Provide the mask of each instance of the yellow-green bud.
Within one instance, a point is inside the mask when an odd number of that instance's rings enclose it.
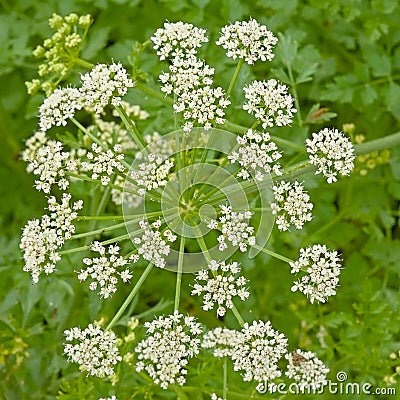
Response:
[[[37,93],[37,92],[40,88],[40,82],[38,79],[34,79],[31,81],[27,81],[26,80],[25,85],[27,89],[27,93],[30,95],[33,95]]]
[[[48,20],[49,26],[54,29],[58,29],[62,24],[63,23],[63,19],[60,15],[53,13],[52,17]]]
[[[45,51],[45,50],[42,46],[38,45],[33,52],[33,54],[36,58],[40,58],[44,57]]]
[[[79,19],[79,24],[82,28],[86,29],[90,26],[92,22],[90,14],[86,14],[88,15],[81,16]]]
[[[73,25],[78,23],[79,18],[77,14],[73,13],[72,13],[67,16],[66,16],[64,20],[69,24]]]

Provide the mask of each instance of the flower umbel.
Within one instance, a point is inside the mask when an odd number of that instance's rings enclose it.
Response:
[[[114,366],[123,359],[119,354],[116,335],[111,331],[103,330],[98,326],[90,323],[89,326],[82,331],[78,326],[65,331],[64,333],[67,342],[73,342],[64,344],[64,353],[68,356],[68,360],[79,364],[82,371],[86,372],[90,375],[98,377],[102,377],[114,374]]]
[[[208,39],[205,34],[206,30],[198,28],[191,24],[180,22],[172,23],[168,22],[164,23],[164,28],[159,28],[150,39],[154,44],[153,48],[156,50],[161,61],[170,58],[192,56],[196,54],[198,49],[203,43],[208,42]]]
[[[266,26],[260,24],[255,20],[251,18],[249,21],[237,21],[233,24],[224,26],[221,30],[221,35],[216,44],[221,46],[227,50],[226,55],[233,59],[244,59],[247,64],[254,64],[256,60],[266,61],[266,60],[270,61],[275,57],[272,51],[278,40]]]
[[[317,244],[300,249],[300,255],[298,260],[290,263],[291,269],[291,273],[296,275],[301,273],[301,277],[295,282],[291,289],[293,292],[298,290],[307,296],[311,303],[317,302],[325,303],[329,297],[336,294],[336,288],[339,283],[339,276],[341,272],[341,260],[337,251],[331,251],[324,245]]]
[[[196,295],[203,296],[203,310],[208,311],[212,309],[217,305],[217,315],[221,317],[225,315],[227,308],[231,309],[233,306],[232,298],[238,297],[243,301],[248,298],[250,294],[245,286],[249,281],[243,276],[235,276],[240,272],[240,268],[237,262],[228,263],[211,260],[208,266],[210,270],[201,270],[196,275],[195,282],[191,294]],[[204,282],[203,286],[198,282]]]
[[[97,114],[102,113],[105,107],[110,104],[115,107],[121,105],[121,96],[123,96],[127,93],[127,89],[134,86],[132,79],[130,79],[125,69],[121,63],[112,63],[111,65],[99,64],[93,67],[91,71],[81,76],[82,86],[80,90],[84,99],[84,103],[86,108],[93,111]]]
[[[268,132],[259,133],[250,129],[242,136],[238,136],[237,141],[240,146],[237,151],[228,156],[232,163],[237,163],[242,167],[237,176],[238,176],[244,179],[253,179],[260,181],[264,179],[265,174],[274,173],[277,175],[281,175],[280,164],[276,161],[282,157],[282,156],[278,149],[276,144],[270,140],[270,136]]]
[[[306,221],[311,221],[313,205],[310,201],[310,197],[304,189],[303,185],[297,181],[292,183],[283,181],[273,186],[272,189],[274,193],[274,201],[271,205],[272,214],[277,215],[276,220],[277,227],[281,231],[287,231],[291,225],[294,225],[296,229],[301,229]]]
[[[65,126],[70,118],[74,117],[76,111],[81,109],[83,105],[82,94],[77,88],[64,88],[62,89],[56,89],[50,96],[45,99],[43,103],[39,108],[40,117],[39,126],[42,131],[46,131],[53,126]]]
[[[61,258],[57,252],[63,245],[66,240],[71,238],[71,234],[75,232],[75,226],[71,223],[77,216],[77,210],[81,209],[84,203],[80,200],[75,202],[70,207],[69,203],[71,198],[70,194],[64,193],[61,200],[61,203],[57,203],[56,198],[52,196],[48,198],[48,208],[51,213],[48,215],[43,215],[40,221],[36,219],[29,221],[23,230],[20,247],[23,251],[23,255],[25,263],[24,270],[31,273],[33,283],[37,283],[40,275],[43,271],[47,274],[54,273],[56,264]]]
[[[254,246],[256,237],[252,236],[254,232],[254,228],[248,224],[253,212],[248,211],[240,212],[232,211],[232,207],[222,205],[220,206],[222,215],[217,222],[217,220],[211,219],[207,226],[211,229],[216,229],[220,230],[222,234],[218,238],[220,252],[228,248],[226,241],[230,242],[234,246],[239,246],[239,248],[242,252],[246,251],[248,246]]]
[[[345,176],[350,174],[354,167],[353,162],[355,158],[354,148],[350,140],[341,132],[336,129],[324,128],[324,129],[312,135],[312,140],[308,139],[306,141],[307,152],[309,153],[309,159],[311,164],[317,166],[316,174],[322,173],[326,179],[328,183],[337,182],[337,175]]]
[[[118,245],[110,245],[107,250],[101,243],[96,241],[91,246],[91,250],[99,253],[99,257],[91,258],[87,257],[83,259],[83,262],[87,267],[79,271],[78,278],[82,282],[91,277],[92,281],[89,286],[90,290],[95,290],[100,286],[99,295],[102,297],[107,298],[116,292],[118,280],[121,279],[125,284],[133,277],[129,269],[125,267],[130,261],[137,262],[139,257],[136,255],[128,259],[118,255],[120,249]]]
[[[254,321],[251,325],[246,322],[243,326],[241,340],[233,345],[232,359],[234,363],[234,371],[242,371],[242,376],[244,381],[255,381],[260,383],[272,380],[283,375],[277,364],[278,362],[287,351],[287,340],[284,335],[273,329],[270,322],[265,322],[261,321]]]
[[[297,111],[293,105],[294,99],[288,92],[288,87],[274,79],[271,79],[267,81],[253,81],[247,86],[243,88],[247,102],[243,105],[243,109],[260,121],[264,129],[268,127],[279,126],[286,126],[291,124],[293,115]]]
[[[233,348],[235,344],[239,343],[242,339],[242,333],[238,331],[225,328],[217,327],[212,330],[208,331],[204,336],[201,345],[204,348],[208,348],[213,349],[213,356],[217,358],[227,357],[231,357],[233,352]]]
[[[198,337],[201,332],[200,325],[193,316],[184,316],[175,310],[174,314],[166,316],[161,316],[150,322],[144,323],[147,330],[147,337],[139,343],[135,350],[138,354],[139,361],[136,365],[136,371],[146,370],[155,383],[165,389],[171,384],[183,385],[186,380],[187,369],[188,360],[199,353],[200,341]]]
[[[139,256],[140,255],[146,260],[153,263],[157,268],[164,268],[166,264],[165,258],[170,252],[170,247],[163,238],[164,236],[167,241],[174,242],[177,238],[170,230],[166,230],[162,235],[159,229],[161,226],[161,220],[157,220],[150,225],[147,221],[143,220],[139,222],[140,229],[144,232],[141,238],[137,237],[132,241],[137,247]]]
[[[327,383],[326,375],[329,373],[329,369],[317,358],[316,354],[310,351],[306,352],[298,349],[294,352],[285,354],[285,358],[289,361],[285,375],[290,378],[295,380],[298,383],[300,391],[304,391],[308,389],[318,389],[326,385]]]

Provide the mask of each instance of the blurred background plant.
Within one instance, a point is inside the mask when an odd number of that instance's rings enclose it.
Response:
[[[116,309],[125,295],[123,291],[104,304],[69,277],[43,280],[40,286],[32,286],[29,275],[22,271],[23,264],[18,246],[22,228],[28,219],[42,215],[45,199],[32,188],[34,177],[25,173],[25,164],[18,158],[25,141],[37,128],[37,107],[43,102],[43,92],[28,97],[25,82],[34,79],[40,61],[32,57],[32,51],[53,33],[47,22],[53,13],[64,15],[74,12],[80,15],[91,14],[94,20],[82,49],[85,60],[109,63],[112,58],[125,64],[136,63],[145,71],[134,77],[155,85],[160,70],[153,52],[142,52],[140,44],[149,38],[165,20],[190,22],[208,30],[210,38],[206,60],[216,68],[216,83],[226,88],[231,77],[225,70],[234,66],[233,62],[221,56],[213,44],[222,25],[252,16],[275,33],[281,32],[270,75],[290,86],[293,94],[299,100],[303,121],[297,128],[279,128],[285,138],[303,144],[308,126],[313,132],[330,123],[353,136],[353,142],[369,141],[399,131],[400,109],[400,6],[397,0],[289,0],[285,1],[203,0],[103,0],[99,1],[57,0],[2,0],[0,19],[0,130],[2,142],[0,149],[0,272],[0,399],[89,399],[117,389],[120,399],[131,398],[132,379],[129,383],[122,379],[114,389],[105,383],[80,376],[62,357],[62,333],[68,326],[82,324],[106,314],[108,309]],[[318,216],[298,234],[280,233],[281,240],[270,243],[275,251],[296,256],[298,247],[321,241],[342,252],[345,263],[338,295],[327,304],[310,306],[301,294],[284,294],[282,288],[290,279],[290,272],[278,262],[265,255],[245,265],[254,293],[243,314],[273,320],[276,328],[286,333],[293,345],[315,351],[331,370],[330,379],[339,371],[346,371],[350,382],[371,382],[374,386],[399,385],[398,362],[393,356],[400,350],[399,284],[400,266],[400,176],[399,147],[359,157],[352,177],[331,186],[310,175],[307,180],[312,202],[318,205]],[[173,287],[174,277],[166,278],[162,280],[152,279],[144,288],[130,311],[142,318],[151,317],[171,299],[168,284]],[[157,112],[160,102],[136,91],[130,100],[142,106],[150,115],[144,128],[146,133],[170,131],[161,129],[165,115]],[[236,88],[231,95],[237,98],[244,84],[254,78],[266,79],[264,65],[256,63],[252,69],[244,66]],[[219,372],[217,364],[206,367],[200,363],[196,379],[207,381]],[[152,398],[149,383],[143,380],[136,382],[139,386],[137,398]],[[190,309],[193,315],[203,313],[197,303],[183,299],[182,308]],[[251,118],[244,111],[238,117],[241,124],[249,126]],[[68,78],[73,81],[78,75],[75,69]],[[154,306],[147,315],[139,315]],[[201,387],[193,396],[201,395]]]

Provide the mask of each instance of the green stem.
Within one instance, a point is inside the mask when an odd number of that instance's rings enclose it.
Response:
[[[291,88],[293,92],[295,105],[297,112],[296,111],[296,116],[298,121],[299,127],[303,127],[303,122],[300,105],[298,98],[298,96],[296,86],[296,82],[295,82],[290,64],[287,64],[288,73],[290,80]]]
[[[278,259],[288,263],[292,263],[295,262],[295,261],[279,254],[265,248],[262,248],[256,245],[251,246],[263,252],[264,253],[274,257]]]
[[[80,58],[76,58],[73,60],[74,64],[75,64],[79,65],[87,69],[92,69],[94,65],[94,64],[91,63],[84,60]]]
[[[289,150],[299,151],[304,152],[304,146],[299,144],[294,143],[288,140],[275,136],[271,135],[271,140],[272,140],[278,145]],[[221,127],[225,128],[231,132],[237,134],[241,134],[245,133],[248,129],[248,128],[241,125],[236,124],[230,121],[226,120],[223,126]]]
[[[244,60],[245,59],[241,58],[238,63],[235,69],[234,73],[232,77],[228,88],[226,94],[226,95],[228,98],[236,82],[243,64]]]
[[[137,88],[143,92],[154,98],[158,99],[167,104],[171,105],[175,104],[174,103],[173,99],[170,98],[163,95],[157,91],[153,89],[138,82],[135,86],[135,88]]]
[[[180,243],[178,261],[177,272],[176,281],[175,296],[174,307],[174,311],[179,311],[180,296],[181,290],[182,277],[183,265],[184,254],[185,248],[184,250],[185,241],[184,232],[183,232],[180,238]]]
[[[87,250],[90,249],[90,245],[86,245],[84,246],[83,246],[71,249],[61,251],[56,254],[62,255],[74,253]],[[103,245],[106,245],[124,240],[128,239],[129,238],[129,234],[125,234],[105,241],[99,242]]]
[[[208,263],[210,263],[212,259],[210,255],[204,240],[203,236],[199,235],[197,238],[198,243]],[[234,304],[233,305],[231,309],[241,327],[243,327],[245,322],[244,321],[239,312]],[[212,271],[214,276],[215,276],[214,271]]]
[[[122,106],[117,106],[116,109],[120,117],[124,123],[127,129],[130,133],[132,138],[134,141],[138,146],[140,150],[143,150],[147,145],[138,129],[135,124],[129,117]]]
[[[370,153],[370,152],[382,150],[388,148],[394,147],[400,145],[400,132],[398,132],[387,136],[360,144],[354,146],[356,154],[359,155]]]
[[[154,264],[150,263],[149,263],[145,270],[142,274],[134,287],[128,296],[106,328],[106,330],[108,330],[112,328],[118,321],[122,315],[125,310],[131,302],[132,300],[136,295],[140,289],[140,288],[152,269]]]
[[[73,117],[70,117],[70,120],[84,133],[88,136],[89,136],[91,140],[103,148],[103,149],[108,150],[108,147],[104,145],[104,143],[97,138],[87,129],[78,121]]]
[[[222,395],[223,400],[227,400],[227,396],[228,388],[227,381],[228,377],[227,370],[227,357],[224,357],[223,366],[223,397]]]

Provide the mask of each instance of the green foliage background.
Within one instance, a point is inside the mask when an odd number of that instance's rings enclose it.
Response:
[[[24,81],[34,78],[37,65],[30,52],[51,33],[46,22],[53,12],[65,15],[71,12],[92,14],[95,20],[83,53],[84,58],[94,62],[108,62],[113,58],[127,65],[133,42],[146,40],[165,20],[189,22],[208,29],[212,43],[217,37],[219,28],[229,22],[254,17],[274,32],[283,34],[270,72],[262,63],[244,71],[233,97],[239,99],[241,83],[253,78],[264,79],[273,76],[285,81],[284,63],[292,65],[298,85],[297,91],[304,116],[316,102],[338,115],[330,124],[340,128],[345,123],[355,123],[355,134],[363,134],[368,141],[399,131],[400,109],[400,5],[397,0],[258,0],[160,0],[134,1],[124,0],[1,0],[0,29],[0,274],[0,399],[55,399],[58,393],[61,399],[95,398],[116,391],[120,400],[130,398],[132,381],[122,380],[117,388],[79,378],[76,366],[68,366],[62,355],[62,331],[70,326],[89,323],[93,318],[113,314],[125,293],[105,304],[86,292],[72,279],[46,278],[33,287],[29,275],[22,271],[23,265],[18,247],[20,232],[27,220],[42,215],[46,199],[33,189],[33,177],[27,175],[18,155],[24,141],[37,127],[37,107],[42,101],[41,96],[27,97]],[[307,182],[317,212],[314,220],[299,234],[274,235],[271,248],[296,259],[298,247],[321,242],[342,252],[345,266],[338,295],[325,305],[311,305],[300,295],[290,293],[291,279],[287,266],[266,256],[245,264],[252,289],[252,302],[241,307],[244,317],[270,319],[276,328],[288,335],[291,345],[314,351],[330,368],[333,381],[337,371],[346,371],[351,382],[371,382],[375,387],[386,386],[383,378],[394,374],[400,360],[391,359],[389,355],[400,350],[400,315],[399,304],[400,244],[399,223],[400,177],[399,148],[393,148],[389,162],[372,170],[365,176],[354,175],[331,186],[311,176]],[[134,311],[138,314],[163,300],[172,300],[174,276],[153,274],[147,282]],[[216,68],[217,84],[228,86],[234,64],[221,56],[221,51],[210,44],[207,53],[207,62]],[[163,116],[156,113],[160,103],[139,93],[132,98],[153,116],[143,130],[166,132]],[[159,67],[153,54],[143,58],[143,69],[150,71],[150,84],[155,84]],[[194,300],[187,300],[182,306],[212,326],[213,318],[204,314]],[[199,382],[216,379],[217,364],[208,369],[200,365],[195,373]],[[286,138],[302,144],[304,131],[294,128],[283,132]],[[233,109],[237,123],[248,124],[247,116]],[[199,390],[189,398],[201,398],[202,385]],[[323,343],[316,338],[322,331],[326,332]],[[227,325],[234,325],[234,321],[227,318]],[[134,398],[146,398],[142,392]],[[323,125],[314,125],[315,131]]]

